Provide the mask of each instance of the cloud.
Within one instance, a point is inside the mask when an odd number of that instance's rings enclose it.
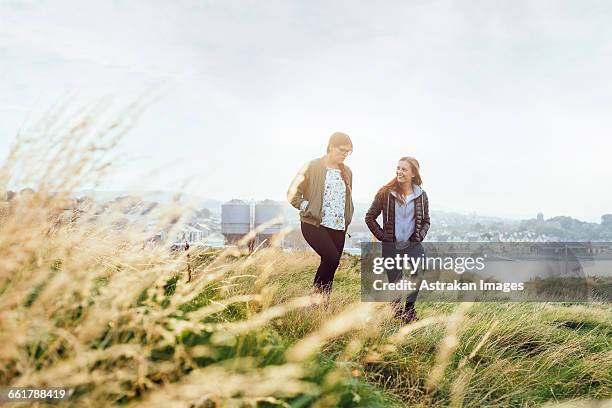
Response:
[[[294,172],[306,160],[323,153],[327,136],[337,129],[348,132],[355,141],[355,153],[349,161],[356,176],[355,194],[365,201],[392,174],[398,152],[416,155],[423,164],[429,193],[445,207],[493,213],[507,207],[516,213],[574,214],[595,220],[612,205],[612,193],[602,190],[593,174],[610,178],[604,154],[612,148],[608,138],[612,125],[608,110],[612,85],[606,78],[612,69],[612,29],[609,25],[612,7],[598,2],[407,2],[376,4],[345,2],[274,2],[204,3],[197,1],[167,2],[54,2],[0,4],[0,65],[5,75],[0,76],[0,133],[12,135],[23,114],[35,105],[41,110],[64,93],[78,90],[89,98],[110,93],[127,100],[145,89],[164,84],[168,90],[164,99],[152,107],[122,147],[143,165],[126,168],[114,181],[124,183],[139,179],[138,167],[156,168],[179,157],[184,158],[150,182],[171,184],[184,173],[196,179],[197,189],[224,199],[235,195],[281,198]],[[580,186],[581,194],[568,194],[569,186]],[[0,135],[0,145],[8,146],[10,138]],[[585,207],[584,194],[594,198]]]

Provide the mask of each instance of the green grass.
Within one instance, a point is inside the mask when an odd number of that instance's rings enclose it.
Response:
[[[395,352],[387,354],[380,362],[360,364],[369,382],[410,404],[422,404],[446,406],[452,403],[453,381],[470,375],[460,403],[465,406],[522,406],[582,398],[593,399],[608,399],[612,397],[612,309],[609,304],[593,303],[578,304],[530,303],[482,303],[473,305],[460,329],[459,342],[436,392],[428,395],[424,384],[435,361],[436,352],[445,334],[444,324],[433,325],[412,333]],[[333,301],[344,304],[359,300],[359,279],[358,268],[350,258],[344,262],[335,277]],[[297,312],[275,323],[274,327],[290,342],[296,341],[317,327],[318,322],[304,318],[303,313]],[[293,292],[295,286],[307,287],[313,276],[312,267],[307,270],[281,276],[281,292]],[[417,303],[417,311],[421,318],[451,313],[457,305],[452,303]],[[399,324],[393,321],[370,344],[385,344],[385,338],[399,328]],[[341,337],[322,351],[325,356],[345,347],[348,339]],[[469,359],[472,352],[496,320],[497,325],[492,331],[487,342]]]
[[[448,319],[461,307],[459,303],[416,303],[420,321],[443,317],[407,334],[399,341],[391,340],[404,326],[392,318],[388,307],[374,309],[369,325],[355,325],[326,339],[314,354],[299,361],[305,371],[297,377],[304,389],[294,392],[278,392],[253,399],[240,392],[225,397],[204,399],[201,406],[221,406],[240,399],[248,406],[269,407],[283,406],[296,407],[323,406],[336,407],[467,406],[537,406],[550,402],[580,399],[605,400],[612,397],[612,325],[610,304],[475,303],[459,315],[461,322],[453,333]],[[310,336],[321,335],[329,320],[356,309],[360,298],[359,260],[354,257],[344,257],[336,276],[329,310],[317,305],[287,311],[265,323],[233,334],[225,332],[266,312],[270,307],[286,304],[295,298],[309,293],[317,263],[317,257],[273,252],[258,258],[239,256],[229,258],[224,276],[205,285],[186,302],[173,303],[174,299],[201,279],[215,260],[215,254],[194,257],[192,266],[200,271],[194,282],[187,283],[184,271],[170,273],[158,286],[134,292],[133,301],[111,322],[99,328],[97,336],[82,346],[85,350],[105,352],[122,345],[136,345],[149,364],[138,381],[131,375],[107,389],[87,375],[74,385],[75,396],[70,404],[117,405],[148,405],[152,397],[185,383],[197,372],[221,367],[228,377],[290,364],[287,352]],[[25,346],[29,366],[42,373],[78,355],[68,340],[50,329]],[[54,326],[78,332],[113,279],[96,276],[88,295],[70,307],[58,309],[52,316]],[[138,359],[122,353],[115,355],[101,355],[86,364],[87,372],[113,376],[118,372],[135,373]],[[233,296],[268,293],[257,301],[238,301],[219,308],[194,321],[194,314],[225,302]],[[19,378],[5,362],[0,383],[7,384]],[[25,308],[35,308],[41,288],[37,285],[26,298]],[[272,271],[263,285],[258,281],[264,270]],[[441,376],[434,381],[431,374],[441,366]],[[193,326],[176,331],[182,321]],[[445,344],[453,344],[443,359]],[[457,343],[448,342],[453,335]]]

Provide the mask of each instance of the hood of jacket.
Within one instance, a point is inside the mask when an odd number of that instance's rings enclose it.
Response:
[[[406,197],[406,201],[409,201],[417,198],[421,195],[423,191],[421,187],[415,184],[413,184],[413,192],[409,195]],[[395,197],[397,197],[397,193],[393,190],[391,190],[391,194]]]

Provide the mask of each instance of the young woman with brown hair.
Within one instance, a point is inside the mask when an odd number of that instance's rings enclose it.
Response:
[[[292,206],[300,211],[301,230],[305,239],[322,259],[315,275],[313,284],[315,292],[321,293],[329,297],[335,272],[339,264],[344,245],[346,231],[351,221],[354,209],[351,195],[352,181],[352,173],[349,167],[344,164],[344,160],[352,151],[353,147],[351,139],[344,133],[336,132],[330,137],[325,155],[309,162],[301,169],[291,185],[287,194],[288,199]]]
[[[417,160],[411,157],[401,157],[396,168],[396,176],[378,191],[365,217],[365,221],[372,234],[382,243],[383,257],[394,257],[398,254],[407,254],[411,257],[417,258],[425,254],[421,243],[424,239],[430,226],[429,206],[427,194],[421,187],[422,183],[419,164]],[[414,304],[418,293],[418,289],[409,295],[403,308],[401,306],[401,299],[393,300],[395,315],[405,322],[410,322],[416,319]],[[389,282],[396,282],[402,277],[402,271],[397,269],[388,269],[387,274]],[[383,223],[382,228],[375,219],[382,213]]]

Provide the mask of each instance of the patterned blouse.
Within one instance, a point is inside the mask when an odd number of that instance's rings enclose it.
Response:
[[[321,225],[336,230],[345,230],[345,217],[344,219],[345,205],[346,187],[341,175],[341,171],[338,169],[333,169],[327,168],[323,198],[321,220]]]

